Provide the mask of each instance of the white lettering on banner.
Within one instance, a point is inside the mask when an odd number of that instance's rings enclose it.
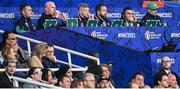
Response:
[[[175,63],[175,59],[173,58],[169,58],[171,59],[171,63]],[[161,63],[161,59],[157,59],[157,63]]]
[[[39,19],[41,15],[42,14],[33,14],[31,18],[32,19]]]
[[[158,39],[163,35],[161,34],[156,34],[155,32],[151,32],[147,31],[145,33],[145,37],[147,40],[152,39]]]
[[[100,32],[96,32],[96,37],[100,39],[107,39],[105,38],[109,35],[108,34],[104,34]]]
[[[109,18],[121,18],[121,13],[108,13],[107,16]]]
[[[0,18],[15,18],[15,17],[14,13],[0,13]]]
[[[135,33],[118,33],[118,38],[135,38],[136,37]]]
[[[180,38],[180,33],[171,33],[171,38]]]
[[[121,13],[108,13],[107,16],[109,18],[121,18]],[[159,16],[165,18],[172,18],[172,13],[158,13]],[[136,16],[137,19],[141,19],[145,14],[137,12],[134,12]]]
[[[158,13],[159,16],[162,17],[168,18],[172,18],[172,13]]]

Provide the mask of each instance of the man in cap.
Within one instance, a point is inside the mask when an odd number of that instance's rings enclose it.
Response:
[[[158,20],[157,26],[161,26],[162,24],[161,18],[157,15],[157,11],[158,7],[156,3],[152,2],[150,2],[147,6],[147,10],[148,10],[146,14],[142,19],[141,22],[141,26],[145,26],[146,25],[146,21],[149,20]]]

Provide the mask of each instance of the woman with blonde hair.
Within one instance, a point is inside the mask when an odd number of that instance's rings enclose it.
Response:
[[[29,60],[28,58],[28,63],[30,67],[37,67],[44,68],[41,62],[42,62],[42,57],[44,57],[48,47],[47,45],[43,43],[40,43],[36,45],[32,54],[32,56]]]

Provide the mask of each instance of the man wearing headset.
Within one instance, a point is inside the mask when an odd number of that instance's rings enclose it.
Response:
[[[123,9],[123,13],[121,15],[121,19],[123,20],[123,24],[121,25],[126,26],[137,26],[138,25],[137,20],[132,8],[130,7],[126,7]]]
[[[38,29],[46,29],[45,24],[46,20],[57,20],[57,24],[56,25],[52,25],[51,27],[55,27],[64,26],[66,25],[67,17],[65,14],[60,12],[61,11],[56,10],[56,6],[54,2],[53,1],[49,1],[45,3],[45,12],[43,13],[42,14],[38,21],[37,28]]]

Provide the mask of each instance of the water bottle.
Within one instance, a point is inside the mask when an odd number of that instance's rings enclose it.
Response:
[[[178,27],[180,27],[180,20],[178,23]]]
[[[164,19],[163,24],[163,26],[166,27],[169,25],[167,23]]]

